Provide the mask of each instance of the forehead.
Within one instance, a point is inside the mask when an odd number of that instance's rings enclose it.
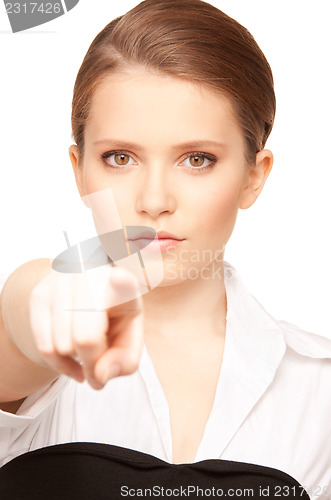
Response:
[[[97,87],[90,104],[89,118],[85,131],[90,140],[100,139],[101,136],[112,137],[114,133],[122,132],[139,141],[147,134],[155,136],[155,140],[163,138],[161,142],[178,140],[178,136],[184,139],[214,139],[220,141],[229,142],[242,139],[242,134],[230,100],[219,93],[214,92],[205,86],[177,77],[152,73],[145,70],[134,70],[124,73],[117,72],[107,76]]]

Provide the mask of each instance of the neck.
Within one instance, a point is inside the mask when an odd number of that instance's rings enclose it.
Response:
[[[180,336],[183,340],[194,337],[207,336],[224,336],[227,307],[227,301],[224,280],[224,269],[223,262],[218,262],[216,269],[214,265],[204,269],[202,275],[195,279],[184,279],[177,283],[169,284],[165,282],[143,296],[144,312],[144,326],[145,336],[154,335],[169,339],[174,338],[178,340]]]

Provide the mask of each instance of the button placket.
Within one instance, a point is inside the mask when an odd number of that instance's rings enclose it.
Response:
[[[168,404],[160,382],[158,378],[152,361],[147,351],[145,344],[144,344],[139,368],[147,390],[157,425],[159,430],[160,438],[162,442],[165,454],[165,460],[172,464],[172,441],[169,410]]]

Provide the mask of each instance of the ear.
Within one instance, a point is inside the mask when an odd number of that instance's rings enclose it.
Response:
[[[69,147],[69,154],[73,170],[75,177],[76,184],[81,197],[82,197],[84,204],[88,207],[85,196],[86,195],[84,187],[83,166],[80,162],[80,157],[78,145],[74,144]]]
[[[249,171],[246,178],[246,182],[243,189],[242,194],[240,206],[241,209],[246,209],[250,207],[256,200],[260,194],[273,165],[273,155],[271,151],[267,149],[263,149],[256,154],[256,162],[254,166]]]

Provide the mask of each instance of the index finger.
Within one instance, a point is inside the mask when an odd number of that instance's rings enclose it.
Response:
[[[130,301],[116,306],[108,310],[109,317],[108,318],[109,323],[108,338],[109,349],[98,359],[95,368],[95,378],[103,384],[110,378],[117,375],[127,375],[133,373],[138,367],[144,339],[143,316],[143,303],[140,296]],[[117,372],[113,365],[119,365]]]

